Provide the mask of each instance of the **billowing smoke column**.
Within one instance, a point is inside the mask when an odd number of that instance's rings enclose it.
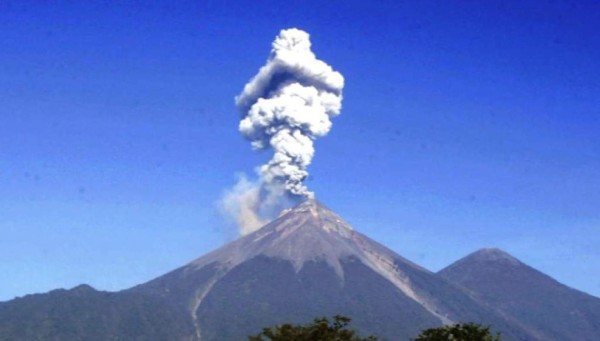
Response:
[[[243,136],[249,140],[254,149],[273,149],[273,157],[258,169],[260,181],[252,185],[244,178],[224,199],[225,209],[235,216],[243,234],[260,227],[272,209],[293,198],[313,197],[313,193],[308,190],[304,182],[308,175],[307,167],[311,162],[315,152],[313,142],[317,138],[326,135],[331,128],[331,118],[340,113],[344,80],[343,76],[315,56],[311,49],[309,34],[301,30],[292,28],[282,31],[272,44],[272,51],[266,63],[244,88],[242,93],[236,97],[236,104],[241,114],[239,129]],[[244,217],[250,212],[254,213],[254,217]]]
[[[243,115],[238,129],[251,143],[253,148],[258,149],[272,148],[274,152],[272,159],[260,168],[261,177],[266,184],[283,183],[287,191],[294,195],[312,196],[302,181],[308,176],[307,167],[311,162],[314,154],[313,139],[327,134],[331,128],[330,118],[339,114],[341,109],[341,94],[344,83],[342,75],[323,62],[317,59],[312,51],[308,33],[297,29],[282,30],[272,45],[272,51],[266,65],[262,67],[256,76],[245,86],[243,91],[236,99],[236,104]]]

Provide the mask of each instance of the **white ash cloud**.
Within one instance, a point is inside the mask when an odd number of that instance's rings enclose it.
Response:
[[[313,158],[315,151],[313,142],[316,138],[324,136],[331,130],[331,118],[340,114],[344,81],[343,76],[315,56],[311,49],[309,34],[301,30],[293,28],[281,31],[272,44],[271,53],[266,63],[246,85],[235,101],[241,115],[239,130],[255,150],[271,149],[274,155],[268,162],[257,169],[260,179],[255,183],[246,182],[242,185],[238,184],[230,194],[229,201],[239,203],[233,211],[239,213],[236,219],[243,234],[257,229],[256,225],[265,221],[264,215],[288,200],[314,196],[303,183],[309,174],[307,169]],[[241,213],[254,212],[254,217],[247,217]],[[236,192],[238,197],[232,198]]]
[[[249,140],[254,149],[265,149],[270,148],[275,152],[268,163],[260,167],[260,176],[265,183],[283,183],[285,189],[292,195],[312,196],[303,182],[308,175],[307,167],[311,163],[314,153],[313,140],[327,134],[331,128],[331,117],[340,114],[344,80],[343,76],[321,60],[318,60],[312,51],[308,33],[297,29],[282,30],[273,43],[271,54],[266,63],[244,88],[243,92],[236,98],[236,104],[242,115],[239,129],[243,136]]]

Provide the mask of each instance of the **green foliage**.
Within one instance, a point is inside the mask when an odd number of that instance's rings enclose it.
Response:
[[[370,336],[363,338],[356,335],[356,331],[347,329],[348,324],[350,323],[351,319],[347,317],[336,315],[331,322],[326,318],[317,318],[311,323],[304,325],[300,325],[284,324],[276,326],[272,328],[264,328],[262,332],[258,335],[249,337],[248,341],[376,341],[377,337]]]
[[[473,323],[458,323],[460,324],[449,325],[437,328],[431,328],[423,331],[414,341],[500,341],[500,334],[493,335],[490,330],[490,326],[483,326]]]

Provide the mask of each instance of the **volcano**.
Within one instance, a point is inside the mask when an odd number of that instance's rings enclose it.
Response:
[[[309,322],[313,317],[340,314],[352,317],[356,328],[362,331],[396,340],[407,340],[416,336],[424,328],[460,321],[473,321],[490,323],[515,339],[523,338],[527,333],[512,326],[494,311],[479,304],[466,294],[429,271],[407,260],[355,230],[340,217],[316,200],[307,200],[294,208],[283,212],[277,219],[255,232],[245,236],[166,275],[132,289],[136,293],[144,293],[153,297],[159,296],[171,302],[176,302],[189,311],[195,327],[196,337],[203,340],[241,340],[265,326],[286,322]]]
[[[70,290],[56,290],[46,294],[30,295],[0,304],[0,339],[9,340],[246,340],[248,335],[257,334],[264,327],[286,322],[305,323],[316,317],[341,314],[352,318],[352,326],[365,334],[372,334],[390,340],[408,340],[417,336],[422,329],[466,321],[492,325],[493,330],[502,332],[503,340],[592,340],[594,330],[600,328],[598,297],[567,294],[560,296],[562,304],[546,304],[544,314],[553,314],[552,309],[575,309],[586,322],[577,324],[587,328],[580,338],[563,338],[564,334],[553,332],[551,321],[535,318],[540,312],[540,302],[527,300],[528,293],[514,297],[510,283],[524,290],[537,291],[537,285],[556,287],[562,285],[552,280],[548,282],[545,275],[534,273],[540,281],[513,283],[500,276],[506,264],[521,269],[522,263],[501,251],[470,256],[437,274],[419,266],[355,230],[336,214],[317,201],[311,199],[281,213],[277,219],[259,229],[160,277],[126,290],[114,293],[96,291],[88,286],[80,286]],[[525,267],[526,277],[531,275],[530,267]],[[553,297],[543,296],[544,301],[552,302]],[[505,282],[505,288],[493,285]]]

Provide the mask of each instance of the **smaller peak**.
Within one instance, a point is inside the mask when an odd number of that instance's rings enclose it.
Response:
[[[498,248],[490,247],[492,248],[483,248],[473,253],[466,258],[474,258],[479,260],[490,261],[507,260],[513,263],[521,263],[517,259],[508,253]]]
[[[503,250],[496,248],[482,248],[456,261],[445,268],[439,271],[439,273],[451,273],[457,269],[482,266],[486,267],[500,265],[518,266],[524,264]]]
[[[489,254],[509,254],[504,251],[498,248],[494,247],[489,247],[485,248],[482,248],[476,252],[482,253]]]

